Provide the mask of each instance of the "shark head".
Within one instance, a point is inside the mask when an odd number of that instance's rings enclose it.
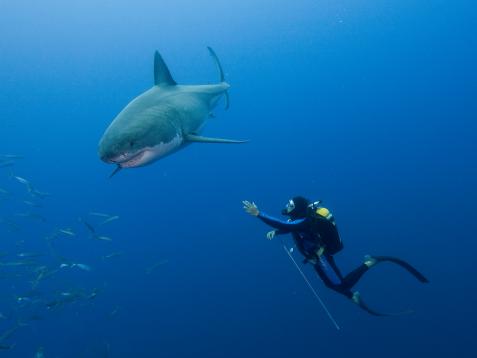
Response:
[[[99,156],[104,162],[116,164],[118,169],[113,174],[122,168],[133,168],[147,165],[171,153],[180,147],[183,141],[181,129],[177,125],[174,119],[178,114],[172,105],[160,105],[162,95],[167,97],[168,89],[174,88],[176,84],[160,54],[156,51],[154,59],[154,87],[133,100],[121,111],[106,130],[99,144]]]
[[[120,114],[105,132],[99,143],[99,156],[104,162],[114,164],[122,168],[131,168],[145,166],[173,152],[179,148],[183,142],[182,134],[168,121],[159,121],[146,117],[138,118],[126,116]]]

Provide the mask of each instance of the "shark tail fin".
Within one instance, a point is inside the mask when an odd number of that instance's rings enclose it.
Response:
[[[209,52],[212,57],[213,58],[218,70],[220,78],[220,82],[225,82],[225,75],[221,64],[217,55],[213,49],[211,47],[207,46],[207,48]],[[225,91],[224,96],[225,94],[225,109],[229,108],[230,101],[228,91]]]
[[[154,57],[154,85],[159,86],[172,86],[177,84],[174,79],[173,79],[169,70],[162,57],[157,50]]]

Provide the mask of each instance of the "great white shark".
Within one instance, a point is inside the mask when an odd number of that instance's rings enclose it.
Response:
[[[229,104],[229,100],[227,91],[230,86],[224,79],[224,72],[216,54],[209,46],[208,51],[216,63],[220,76],[220,82],[212,85],[179,85],[173,79],[168,68],[159,52],[155,51],[154,62],[154,86],[134,99],[119,113],[106,130],[99,143],[99,155],[102,161],[118,165],[111,177],[123,168],[131,168],[144,166],[173,153],[189,144],[194,142],[209,143],[243,143],[247,141],[205,137],[200,135],[201,130],[221,97],[225,97],[227,109]]]

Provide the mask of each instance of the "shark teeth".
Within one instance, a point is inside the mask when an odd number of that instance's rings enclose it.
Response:
[[[143,157],[146,152],[147,151],[142,151],[140,152],[128,160],[124,162],[119,163],[119,164],[122,168],[126,168],[135,167],[139,165],[140,164]]]

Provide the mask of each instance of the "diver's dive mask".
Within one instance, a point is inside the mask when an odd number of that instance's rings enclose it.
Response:
[[[290,215],[290,214],[295,208],[295,204],[293,200],[291,198],[286,205],[286,206],[282,211],[282,215]]]

